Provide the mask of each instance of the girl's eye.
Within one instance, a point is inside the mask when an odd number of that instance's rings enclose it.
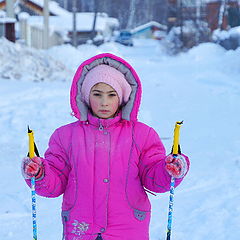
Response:
[[[117,96],[115,95],[117,94],[113,93],[108,95],[111,97]]]
[[[94,93],[93,96],[100,96],[102,95],[98,93]]]

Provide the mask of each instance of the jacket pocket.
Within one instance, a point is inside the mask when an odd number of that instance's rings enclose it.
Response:
[[[70,211],[75,205],[77,197],[77,180],[74,179],[76,178],[69,178],[69,181],[66,187],[63,197],[63,203],[62,207],[63,211]]]
[[[139,220],[142,221],[146,218],[146,214],[151,211],[151,205],[147,195],[143,187],[139,178],[136,172],[135,176],[129,175],[127,179],[125,193],[126,193],[126,197],[128,204],[133,211],[134,217]],[[135,172],[130,170],[131,174]]]

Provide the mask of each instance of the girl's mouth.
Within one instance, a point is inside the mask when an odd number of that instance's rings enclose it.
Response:
[[[100,113],[109,113],[111,111],[107,110],[99,110]]]

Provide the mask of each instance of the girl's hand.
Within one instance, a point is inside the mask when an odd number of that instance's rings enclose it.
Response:
[[[36,179],[38,179],[42,177],[44,172],[44,170],[41,158],[39,157],[35,157],[31,159],[29,157],[25,157],[22,161],[22,172],[25,179],[30,179],[32,177],[36,177]]]
[[[175,178],[180,178],[184,177],[187,172],[188,167],[187,162],[184,156],[179,154],[177,155],[169,154],[165,159],[166,165],[166,167],[165,165],[166,170],[169,174],[170,175]]]

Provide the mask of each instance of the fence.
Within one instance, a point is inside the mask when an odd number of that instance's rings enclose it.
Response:
[[[64,42],[64,40],[61,34],[57,32],[53,31],[50,31],[49,33],[47,46],[45,46],[44,39],[44,32],[43,25],[40,24],[36,25],[30,25],[27,20],[27,18],[22,18],[24,19],[20,19],[20,38],[25,41],[26,45],[39,49],[42,49],[51,47],[57,45],[63,44]]]

